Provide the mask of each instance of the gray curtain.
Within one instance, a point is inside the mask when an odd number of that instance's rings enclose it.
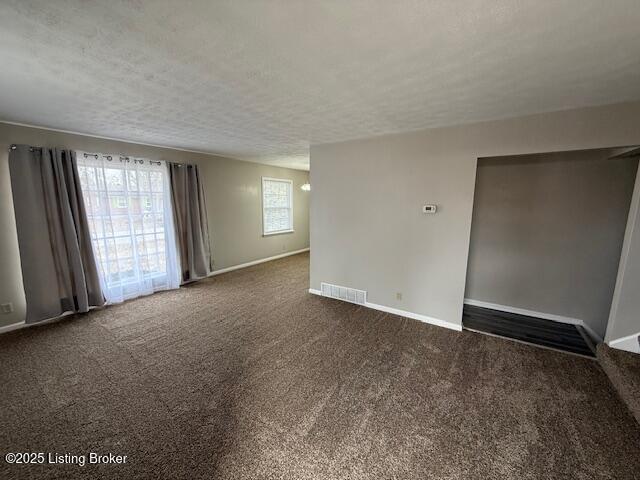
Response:
[[[75,155],[72,151],[15,145],[10,148],[9,163],[22,271],[27,307],[26,323],[32,323],[58,316],[66,312],[87,312],[90,306],[102,306],[104,302],[95,261],[79,179]]]
[[[170,175],[171,191],[177,241],[180,257],[183,283],[206,277],[211,271],[211,260],[207,214],[202,180],[197,165],[168,163]]]

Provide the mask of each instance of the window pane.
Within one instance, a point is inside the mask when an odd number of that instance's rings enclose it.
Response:
[[[172,230],[172,213],[165,211],[170,193],[165,185],[165,165],[147,161],[127,162],[108,161],[107,157],[90,155],[78,157],[78,171],[83,192],[95,257],[105,284],[105,294],[110,302],[136,297],[139,292],[148,292],[150,278],[155,288],[176,288],[179,280],[179,268],[176,261],[174,237]],[[166,236],[169,231],[171,236],[168,241]]]
[[[131,217],[133,225],[133,233],[137,235],[142,234],[143,232],[143,215],[131,215]]]
[[[104,235],[105,237],[109,237],[114,235],[113,230],[113,226],[110,218],[108,217],[102,217],[101,216],[104,230]],[[100,220],[98,219],[97,218],[96,222]]]
[[[128,189],[131,191],[136,191],[138,188],[138,184],[137,171],[129,171],[127,172],[128,176]]]
[[[148,255],[144,255],[139,257],[139,262],[140,270],[143,276],[148,276],[151,272],[149,264]]]
[[[293,229],[291,216],[292,200],[292,185],[290,181],[280,180],[263,179],[263,211],[264,233],[270,233],[289,230]]]
[[[158,212],[164,212],[164,207],[163,196],[161,195],[153,195],[152,197],[153,211]]]
[[[110,192],[120,192],[124,190],[124,170],[120,169],[106,168],[104,171],[106,183],[106,189]]]
[[[106,260],[106,255],[104,245],[105,244],[101,241],[94,241],[93,244],[94,250],[94,254],[96,258],[96,260],[99,264],[103,264]]]
[[[88,214],[95,214],[100,213],[101,197],[99,193],[91,191],[89,191],[84,194],[85,206]]]
[[[143,232],[146,233],[154,233],[155,217],[153,214],[144,214],[142,218],[143,218]]]
[[[281,195],[267,194],[264,198],[264,207],[281,208],[289,208],[289,199],[288,195]]]
[[[139,171],[138,174],[138,183],[139,191],[144,192],[149,192],[150,190],[149,177],[149,172],[147,171]]]
[[[128,216],[116,216],[112,218],[113,235],[118,236],[129,235],[130,231],[130,227],[129,220]]]
[[[155,219],[155,229],[156,233],[163,233],[164,231],[164,215],[162,214],[156,214],[154,215]]]
[[[89,189],[97,189],[97,187],[96,172],[94,168],[86,168],[86,175],[84,178],[87,184]],[[81,175],[81,182],[83,178]]]
[[[150,180],[151,190],[154,192],[162,192],[163,190],[163,177],[161,172],[150,172]]]
[[[120,268],[120,276],[121,280],[125,281],[128,279],[133,279],[135,276],[134,266],[134,262],[133,258],[127,258],[119,261]]]
[[[110,211],[110,202],[107,192],[99,191],[96,195],[96,200],[93,204],[93,213],[97,215],[107,215]]]
[[[137,197],[135,193],[130,193],[127,199],[126,212],[128,213],[137,214],[141,213],[140,206],[140,201],[138,195]]]
[[[89,221],[90,231],[92,239],[96,239],[104,237],[104,232],[103,228],[102,223],[98,218],[97,222],[95,218],[90,218]]]
[[[160,273],[166,273],[166,257],[164,252],[157,254],[158,264],[157,272]]]
[[[267,232],[286,230],[290,229],[290,222],[289,209],[276,208],[274,209],[265,209],[265,228]]]
[[[77,169],[78,169],[78,173],[81,184],[82,185],[87,185],[87,190],[89,186],[87,179],[87,167],[83,166],[78,166]]]
[[[145,235],[140,235],[136,237],[136,244],[137,248],[140,253],[144,252],[144,254],[156,253],[157,248],[154,234],[147,234]]]
[[[109,238],[105,240],[106,252],[107,257],[113,259],[117,259],[117,251],[115,243],[115,241],[113,238]]]
[[[118,258],[133,257],[133,245],[131,237],[127,236],[128,237],[115,237],[115,246],[117,249],[117,254]]]
[[[127,212],[129,203],[127,197],[123,195],[119,195],[115,196],[110,196],[110,200],[111,212],[117,214],[123,214]]]
[[[287,192],[289,183],[287,182],[270,180],[266,180],[265,183],[266,188],[264,193],[267,195],[287,195]]]
[[[111,261],[113,262],[108,262],[108,272],[107,281],[111,283],[119,283],[120,281],[120,271],[119,266],[117,261]]]
[[[156,235],[157,247],[159,252],[165,252],[165,240],[163,235]]]
[[[148,269],[149,274],[157,273],[160,269],[159,263],[158,256],[154,254],[148,256],[148,265],[149,271]]]

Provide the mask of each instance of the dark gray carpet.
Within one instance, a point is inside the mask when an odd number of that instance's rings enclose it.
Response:
[[[209,279],[178,291],[162,293],[47,326],[0,335],[0,416],[0,450],[86,454],[94,452],[128,455],[127,464],[106,466],[0,465],[0,478],[333,479],[636,479],[640,470],[640,429],[595,361],[468,332],[460,333],[308,294],[308,255],[300,255]]]

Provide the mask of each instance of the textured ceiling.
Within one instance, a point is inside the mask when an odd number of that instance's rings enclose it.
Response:
[[[640,99],[640,0],[441,0],[207,1],[132,0],[126,1],[0,0],[0,119],[128,140],[208,152],[304,169],[308,164],[308,148],[311,144],[590,105]]]

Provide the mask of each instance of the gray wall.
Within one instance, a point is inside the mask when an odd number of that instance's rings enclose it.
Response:
[[[308,172],[241,161],[215,156],[128,143],[0,123],[0,272],[0,303],[12,302],[16,310],[13,314],[0,314],[0,326],[6,325],[24,320],[25,307],[8,165],[8,147],[12,142],[40,146],[58,146],[87,151],[106,153],[118,153],[155,159],[198,164],[201,168],[204,180],[214,264],[214,270],[309,247],[309,192],[303,192],[299,187],[308,181]],[[261,180],[262,176],[292,179],[294,186],[294,233],[262,237]]]
[[[610,310],[637,167],[637,158],[611,158],[612,149],[479,159],[477,169],[465,298],[584,320],[599,336],[604,337]]]
[[[311,205],[311,288],[319,289],[321,281],[368,290],[370,302],[436,318],[457,325],[461,324],[477,159],[483,157],[636,145],[640,143],[640,102],[565,111],[469,125],[413,132],[311,147],[311,177],[314,189]],[[426,203],[437,203],[440,208],[435,215],[422,215],[420,206]],[[631,302],[640,310],[640,296],[629,293]],[[630,258],[640,257],[640,250],[633,249]],[[402,300],[396,300],[396,292],[403,292]],[[629,290],[638,292],[639,285],[635,284]]]

